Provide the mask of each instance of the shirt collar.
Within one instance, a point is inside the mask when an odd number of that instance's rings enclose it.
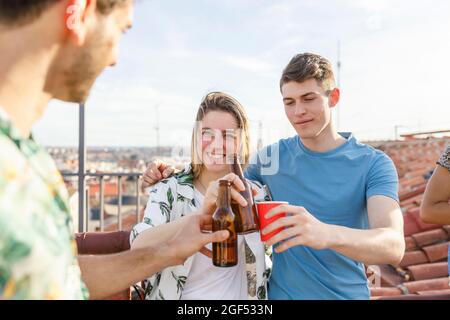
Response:
[[[0,106],[0,133],[4,134],[6,136],[11,140],[12,140],[17,147],[21,150],[23,151],[24,142],[33,142],[34,144],[34,140],[31,134],[28,138],[23,138],[19,131],[16,127],[12,122],[9,116],[5,110]]]
[[[303,143],[298,135],[296,136],[297,142],[300,148],[307,154],[316,157],[327,157],[338,153],[349,146],[351,144],[355,143],[356,140],[354,136],[351,132],[339,132],[339,135],[345,139],[346,141],[345,143],[331,150],[324,152],[319,152],[313,151],[307,148]]]
[[[63,190],[64,190],[62,178],[54,164],[54,163],[50,156],[36,143],[31,135],[29,138],[23,138],[10,119],[7,113],[0,106],[0,135],[4,135],[12,141],[27,160],[30,166],[43,181],[47,183],[49,187],[54,193],[55,201],[57,201],[62,210],[68,212],[70,211],[65,200],[67,197]],[[49,170],[56,173],[54,174],[49,174]]]
[[[194,198],[194,190],[193,181],[194,177],[192,165],[190,164],[186,164],[184,170],[179,173],[175,175],[176,181],[177,179],[177,193],[184,197],[185,198],[192,201]]]

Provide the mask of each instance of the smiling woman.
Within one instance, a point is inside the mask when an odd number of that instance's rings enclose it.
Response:
[[[227,155],[239,155],[244,166],[249,162],[249,140],[248,119],[241,104],[231,96],[221,92],[211,92],[203,99],[199,107],[192,136],[192,163],[179,173],[154,185],[149,191],[149,199],[145,212],[143,222],[135,226],[131,238],[132,246],[145,238],[145,233],[156,226],[176,220],[195,211],[210,200],[210,196],[207,191],[208,185],[218,184],[218,180],[229,172],[230,166],[227,160]],[[267,299],[266,284],[268,273],[266,272],[264,247],[257,233],[237,235],[238,262],[235,266],[224,268],[214,266],[208,253],[212,249],[210,245],[188,259],[184,265],[168,268],[148,279],[147,299],[194,300],[194,299],[229,300]],[[244,183],[234,175],[233,183]],[[232,193],[237,191],[232,189]]]
[[[201,173],[204,167],[204,161],[216,160],[220,160],[222,165],[225,164],[224,159],[225,153],[215,151],[222,150],[221,144],[218,149],[214,147],[216,142],[224,142],[224,150],[228,150],[228,154],[238,153],[241,161],[245,167],[249,160],[250,144],[249,125],[247,116],[241,104],[234,98],[224,93],[218,92],[212,92],[205,97],[202,102],[197,113],[195,125],[192,136],[191,147],[191,159],[193,166],[194,177],[198,177]],[[221,170],[226,170],[222,166]]]

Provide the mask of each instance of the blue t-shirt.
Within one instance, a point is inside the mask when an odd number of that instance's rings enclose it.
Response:
[[[357,229],[368,229],[367,199],[376,195],[386,196],[398,201],[398,177],[396,169],[391,159],[382,152],[371,147],[360,143],[349,133],[341,133],[347,142],[335,149],[324,153],[313,152],[305,147],[298,136],[282,140],[275,144],[261,150],[252,160],[245,173],[247,179],[256,180],[268,186],[275,201],[288,201],[292,205],[305,207],[311,214],[324,223],[344,226]],[[296,246],[282,253],[273,253],[273,269],[269,284],[269,299],[369,299],[370,295],[364,265],[340,254],[333,250],[317,250],[303,246]]]

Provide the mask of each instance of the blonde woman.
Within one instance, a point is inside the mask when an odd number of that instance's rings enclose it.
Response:
[[[149,199],[145,212],[143,221],[134,227],[130,239],[132,245],[146,229],[170,222],[197,211],[205,201],[216,198],[207,196],[207,188],[229,172],[226,156],[238,152],[244,168],[249,160],[249,128],[247,116],[239,102],[229,95],[219,92],[214,92],[207,95],[202,101],[198,110],[192,137],[191,154],[191,163],[181,172],[159,182],[150,188]],[[211,251],[211,244],[188,259],[183,265],[167,268],[148,279],[146,283],[146,299],[195,300],[232,300],[267,299],[267,290],[266,285],[268,273],[266,270],[264,246],[259,237],[259,232],[238,237],[238,248],[239,254],[238,265],[228,268],[215,267],[207,253]]]

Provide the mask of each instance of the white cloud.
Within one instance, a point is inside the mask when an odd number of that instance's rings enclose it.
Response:
[[[399,1],[397,0],[347,0],[348,3],[353,6],[362,8],[370,12],[379,12],[383,11],[387,9],[393,5],[398,5]],[[400,0],[400,2],[406,3],[405,2],[404,0]],[[410,2],[412,1],[408,1],[406,2]]]
[[[228,56],[223,58],[224,62],[231,66],[239,68],[243,70],[252,72],[261,73],[267,72],[273,70],[273,66],[271,64],[254,57],[232,56]]]

